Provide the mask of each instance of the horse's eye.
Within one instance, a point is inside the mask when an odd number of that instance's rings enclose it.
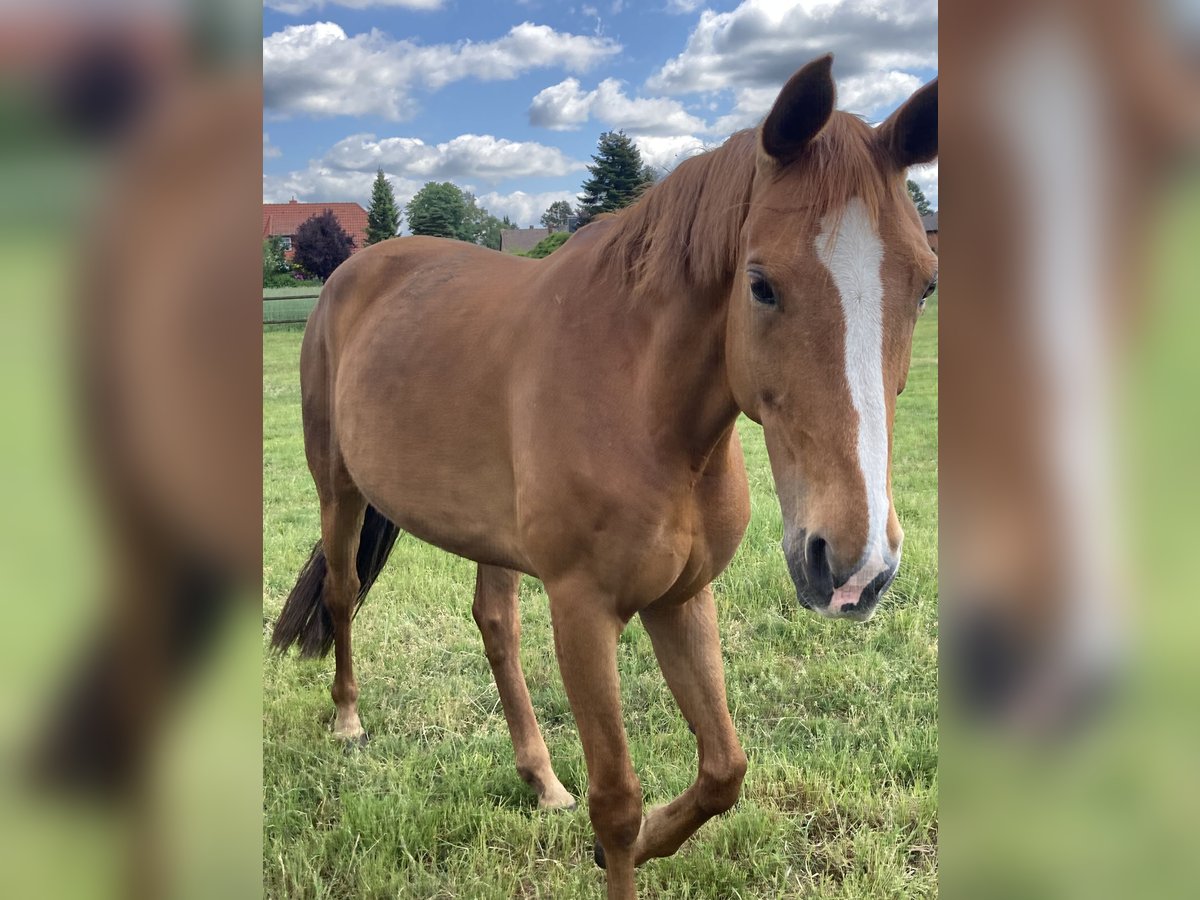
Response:
[[[765,305],[772,306],[776,305],[777,299],[773,288],[768,280],[762,274],[755,272],[749,273],[751,293],[756,301]]]
[[[923,310],[927,300],[937,289],[938,283],[936,275],[929,283],[922,296],[918,304],[918,309]]]

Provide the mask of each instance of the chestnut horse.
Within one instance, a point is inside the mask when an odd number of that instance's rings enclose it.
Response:
[[[748,763],[728,713],[711,581],[728,565],[749,521],[748,483],[734,421],[741,412],[762,425],[785,523],[783,547],[801,604],[831,618],[868,619],[900,562],[902,532],[891,501],[890,452],[895,399],[906,381],[914,323],[937,267],[905,185],[905,168],[937,157],[937,86],[927,84],[877,129],[836,109],[829,55],[793,74],[760,127],[735,134],[721,148],[686,161],[631,208],[589,225],[544,261],[511,257],[461,242],[417,237],[383,242],[355,255],[331,276],[309,321],[301,354],[304,436],[321,508],[322,536],[277,622],[272,642],[316,656],[335,646],[335,735],[362,739],[350,642],[352,618],[400,530],[480,564],[473,608],[511,732],[518,770],[546,808],[574,805],[554,773],[519,664],[517,588],[521,572],[541,578],[549,595],[557,659],[587,760],[589,809],[610,898],[635,898],[635,865],[673,853],[703,822],[734,805]],[[616,661],[618,636],[636,613],[650,636],[661,670],[699,744],[699,775],[682,796],[643,817],[641,789],[627,750]]]

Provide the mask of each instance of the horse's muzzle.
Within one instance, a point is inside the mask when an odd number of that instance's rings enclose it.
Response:
[[[890,585],[898,568],[899,558],[874,552],[850,574],[840,575],[833,567],[827,542],[819,536],[802,535],[798,540],[784,543],[784,552],[800,605],[827,618],[842,618],[866,622],[874,614],[880,598]]]

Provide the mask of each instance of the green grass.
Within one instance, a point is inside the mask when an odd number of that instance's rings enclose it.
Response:
[[[639,872],[643,898],[900,898],[937,896],[937,303],[934,297],[917,328],[911,374],[898,411],[893,466],[895,499],[906,536],[902,568],[877,617],[867,625],[825,622],[798,608],[779,548],[781,523],[761,431],[747,420],[740,423],[751,482],[753,517],[743,545],[716,586],[732,716],[751,762],[742,797],[733,811],[707,824],[671,859],[650,861]],[[592,832],[585,812],[543,814],[515,771],[505,722],[471,614],[474,564],[403,537],[356,621],[354,637],[362,719],[372,738],[366,751],[347,753],[330,737],[332,658],[315,662],[264,655],[264,888],[267,897],[595,898],[602,895],[602,873],[591,863]],[[297,368],[299,331],[264,333],[264,631],[272,622],[318,534],[318,503],[303,459]],[[686,788],[695,773],[696,747],[662,680],[645,633],[635,619],[622,639],[619,661],[631,751],[648,806],[664,802]],[[522,583],[523,665],[558,775],[577,798],[586,795],[586,774],[578,739],[553,658],[547,601],[540,583],[528,578]]]

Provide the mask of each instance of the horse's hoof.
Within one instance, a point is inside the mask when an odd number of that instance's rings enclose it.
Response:
[[[603,847],[598,840],[594,844],[594,860],[596,865],[602,870],[606,869],[606,859]]]
[[[564,790],[556,793],[548,797],[540,797],[538,803],[539,809],[547,811],[559,811],[572,812],[577,809],[577,802],[574,797]]]
[[[365,730],[360,732],[357,736],[347,737],[341,737],[344,752],[349,754],[365,748],[368,744],[369,740],[368,734]]]

